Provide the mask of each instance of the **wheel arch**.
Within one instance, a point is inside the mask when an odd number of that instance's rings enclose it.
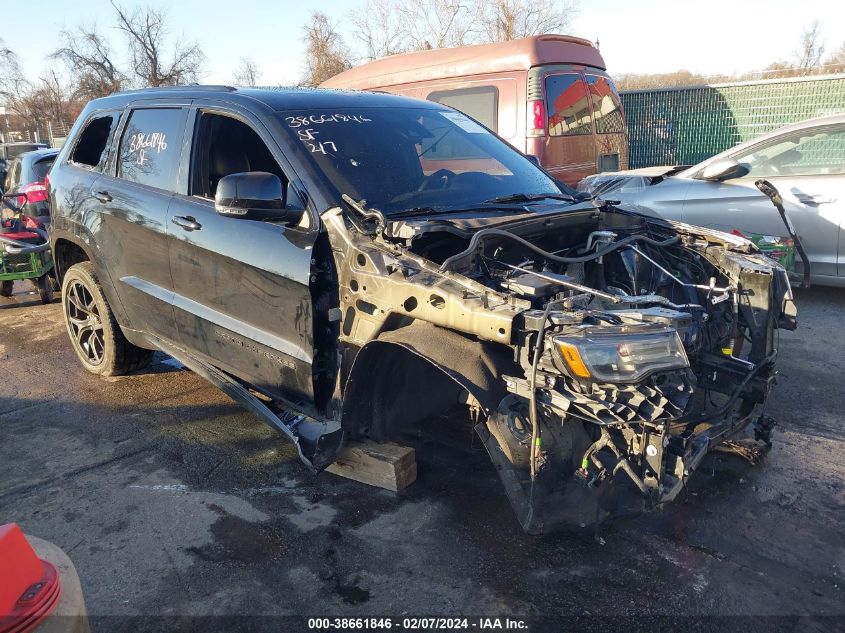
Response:
[[[126,327],[126,319],[123,307],[109,271],[103,267],[95,249],[85,238],[73,232],[63,229],[51,228],[51,245],[56,274],[60,287],[68,269],[75,264],[85,261],[89,261],[96,267],[102,289],[120,327],[133,344],[149,347],[144,338]]]
[[[466,390],[487,412],[496,408],[506,392],[502,374],[522,373],[513,360],[512,351],[507,346],[478,340],[451,330],[420,321],[415,321],[410,325],[384,333],[363,346],[356,356],[345,382],[342,416],[343,427],[350,436],[367,435],[378,440],[385,439],[402,426],[409,426],[438,413],[458,402],[459,395]]]
[[[54,230],[52,238],[52,245],[54,264],[58,281],[61,284],[67,271],[72,265],[85,261],[95,261],[90,249],[85,242],[69,232],[64,231]]]

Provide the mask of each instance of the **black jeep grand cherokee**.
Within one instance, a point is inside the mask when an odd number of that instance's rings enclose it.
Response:
[[[159,348],[223,388],[294,442],[304,463],[315,471],[331,463],[345,439],[366,436],[379,440],[463,401],[498,470],[523,528],[538,533],[562,522],[584,525],[603,519],[633,495],[653,507],[673,500],[706,452],[753,423],[758,437],[768,441],[772,421],[760,413],[774,379],[775,328],[796,326],[787,274],[742,238],[659,219],[599,201],[579,202],[533,163],[474,120],[438,104],[379,94],[302,90],[237,90],[225,87],[189,87],[121,93],[88,104],[51,172],[52,244],[63,286],[63,306],[70,340],[85,369],[107,376],[140,369]]]

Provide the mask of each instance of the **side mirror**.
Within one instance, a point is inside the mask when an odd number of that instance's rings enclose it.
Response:
[[[298,223],[301,219],[303,210],[285,209],[285,192],[280,177],[267,172],[244,172],[226,175],[218,182],[215,198],[215,211],[222,216],[256,220],[274,220],[292,224]]]
[[[710,181],[721,181],[741,177],[747,175],[749,171],[748,168],[742,165],[735,160],[730,158],[723,158],[712,162],[703,169],[699,177],[700,179]]]

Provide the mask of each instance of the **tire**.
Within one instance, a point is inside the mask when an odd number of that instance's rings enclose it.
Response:
[[[52,282],[48,276],[44,275],[35,281],[35,283],[40,299],[43,304],[49,304],[53,302],[54,295],[53,294],[53,286]]]
[[[0,285],[0,296],[6,297],[8,298],[12,296],[14,282],[10,280],[4,280]]]
[[[154,352],[137,347],[126,340],[105,297],[94,264],[86,261],[71,266],[65,275],[62,286],[62,306],[66,327],[72,346],[84,368],[91,373],[104,376],[115,376],[138,370],[149,364]]]

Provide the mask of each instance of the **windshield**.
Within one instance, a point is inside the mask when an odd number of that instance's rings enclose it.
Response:
[[[562,195],[554,181],[511,147],[471,119],[456,111],[401,107],[397,108],[366,108],[285,112],[279,114],[283,125],[290,131],[296,142],[302,143],[321,170],[338,191],[388,215],[415,210],[435,212],[478,207],[493,199],[523,194],[521,199]]]

